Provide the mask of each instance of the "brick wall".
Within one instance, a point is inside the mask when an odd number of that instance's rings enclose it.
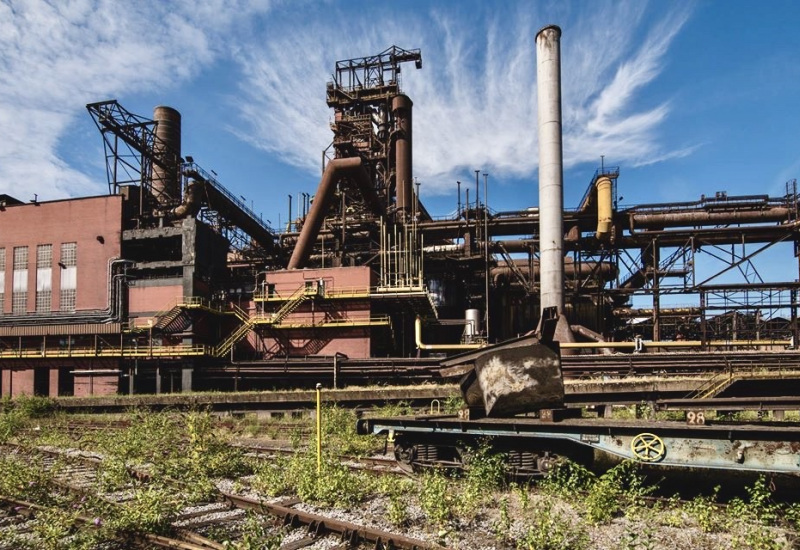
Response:
[[[76,374],[74,380],[74,395],[77,397],[84,397],[92,395],[112,395],[117,393],[119,385],[119,379],[118,375],[102,375]]]
[[[35,312],[36,277],[37,273],[37,244],[52,244],[52,311],[60,310],[59,294],[61,282],[60,247],[62,243],[77,242],[77,277],[76,310],[104,309],[108,306],[109,260],[121,255],[122,196],[114,195],[10,206],[6,206],[0,213],[0,248],[6,249],[4,314],[11,314],[13,279],[13,248],[23,246],[28,246],[27,301],[26,312]]]

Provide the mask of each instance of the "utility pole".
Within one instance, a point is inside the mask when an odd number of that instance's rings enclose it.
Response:
[[[475,208],[476,210],[475,218],[476,224],[476,235],[479,239],[480,225],[477,211],[480,205],[479,198],[479,178],[480,170],[475,170],[476,182]]]
[[[457,181],[458,196],[457,203],[457,216],[456,214],[457,219],[460,219],[461,215],[461,191],[460,193],[461,186],[461,182]]]
[[[484,228],[485,262],[485,330],[487,342],[489,338],[489,276],[490,272],[489,265],[489,252],[488,211],[488,173],[483,173],[484,179],[484,208],[483,212],[484,216]]]

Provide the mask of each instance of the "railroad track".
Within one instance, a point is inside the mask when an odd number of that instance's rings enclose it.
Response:
[[[394,458],[371,456],[361,456],[346,454],[337,457],[341,462],[347,464],[352,470],[365,471],[378,475],[408,475],[407,471],[400,468]],[[231,445],[244,450],[254,457],[267,459],[277,455],[293,455],[301,451],[284,441],[266,441],[262,440],[256,441],[236,440]]]
[[[131,543],[137,548],[147,549],[152,548],[169,548],[181,550],[225,550],[224,546],[206,538],[187,531],[182,538],[175,538],[150,533],[138,534],[119,538],[116,542],[120,544],[119,549],[131,548]],[[20,534],[33,532],[33,528],[29,525],[36,519],[38,514],[47,512],[47,507],[33,503],[0,495],[0,529],[6,528],[10,525]],[[97,525],[97,519],[81,514],[73,516],[73,521],[77,524],[85,526]],[[1,542],[0,548],[7,548]]]
[[[272,502],[219,490],[216,500],[187,507],[177,515],[171,525],[170,536],[147,533],[137,534],[132,539],[142,548],[175,548],[187,550],[224,550],[223,545],[203,535],[198,531],[209,528],[226,529],[236,533],[237,525],[246,519],[248,511],[273,517],[272,524],[286,532],[289,542],[281,546],[282,550],[300,549],[324,538],[338,538],[335,548],[357,549],[369,544],[369,548],[421,550],[441,548],[437,545],[380,529],[311,512],[296,507],[300,502],[294,499]],[[40,459],[41,466],[46,470],[57,469],[52,480],[58,488],[82,496],[99,496],[105,500],[119,505],[134,497],[125,490],[98,494],[97,470],[103,460],[101,456],[46,448],[31,449],[17,445],[6,445],[7,451]],[[0,495],[0,499],[8,517],[19,516],[21,512],[33,518],[43,510],[44,506]],[[376,459],[362,459],[362,463],[385,469],[395,461]],[[150,482],[149,474],[145,471],[130,469],[129,474],[140,482]],[[80,516],[75,521],[89,526],[96,519]],[[0,518],[0,530],[5,525]]]
[[[565,378],[576,378],[603,375],[631,376],[656,374],[668,375],[709,373],[759,369],[779,375],[783,372],[800,372],[800,351],[789,351],[687,352],[661,353],[641,353],[602,355],[562,355],[562,368]]]

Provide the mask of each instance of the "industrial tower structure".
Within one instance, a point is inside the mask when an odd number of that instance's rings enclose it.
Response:
[[[777,246],[797,262],[800,222],[796,182],[788,182],[785,195],[732,197],[720,191],[693,202],[618,206],[618,168],[602,166],[590,178],[580,205],[565,208],[561,199],[560,70],[556,72],[558,27],[547,27],[539,33],[540,91],[541,195],[537,206],[502,213],[489,208],[477,170],[472,199],[466,183],[454,214],[433,219],[420,200],[413,167],[412,101],[401,88],[401,66],[422,67],[420,51],[392,47],[375,56],[337,61],[332,81],[327,84],[327,103],[333,110],[332,143],[322,154],[322,174],[315,195],[306,194],[283,231],[277,231],[181,150],[181,115],[172,108],[157,106],[151,118],[135,115],[113,100],[87,105],[105,143],[109,195],[43,202],[0,196],[0,385],[1,393],[79,394],[257,387],[256,375],[280,366],[286,385],[307,362],[388,366],[399,374],[437,361],[439,356],[477,348],[535,329],[543,306],[558,306],[577,353],[627,352],[642,348],[633,341],[648,340],[652,352],[681,347],[708,354],[718,349],[785,349],[798,340],[798,280],[772,280],[758,267],[759,253]],[[739,272],[737,283],[723,278]],[[713,267],[697,265],[712,257]]]

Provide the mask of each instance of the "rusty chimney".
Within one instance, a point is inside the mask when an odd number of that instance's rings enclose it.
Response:
[[[154,155],[164,164],[164,168],[154,163],[152,169],[152,193],[160,205],[180,200],[181,196],[179,170],[181,159],[181,115],[177,110],[166,106],[157,106],[154,110],[153,119],[156,123],[156,141],[154,145]]]
[[[412,151],[412,101],[407,95],[396,95],[392,101],[392,111],[395,122],[395,153],[396,173],[395,177],[396,193],[396,205],[399,218],[406,217],[410,213],[413,204]]]

